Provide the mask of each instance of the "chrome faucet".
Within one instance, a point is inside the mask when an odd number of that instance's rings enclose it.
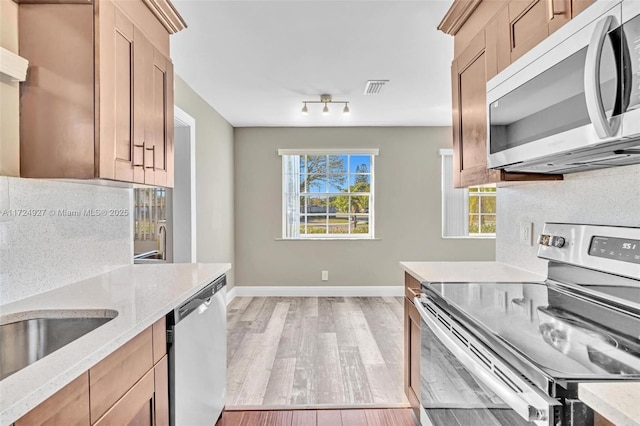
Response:
[[[158,229],[158,234],[157,238],[158,246],[158,250],[161,254],[162,258],[162,260],[166,260],[166,233],[167,233],[165,225],[160,225]]]

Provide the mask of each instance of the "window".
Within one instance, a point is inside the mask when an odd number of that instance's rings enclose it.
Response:
[[[321,238],[350,238],[373,239],[374,195],[373,187],[374,179],[374,160],[377,150],[353,150],[345,151],[339,150],[315,150],[311,151],[289,150],[279,150],[283,163],[283,238],[288,239]]]
[[[495,186],[487,187],[472,187],[468,188],[469,221],[468,228],[469,235],[495,235],[496,229],[496,190]]]
[[[442,237],[495,237],[496,229],[496,185],[477,187],[471,187],[467,189],[457,189],[453,187],[453,155],[452,150],[440,150],[442,165]]]
[[[136,188],[134,191],[134,240],[141,241],[156,241],[159,228],[161,225],[166,224],[166,188]]]

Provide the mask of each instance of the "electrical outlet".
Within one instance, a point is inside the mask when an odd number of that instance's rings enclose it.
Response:
[[[328,281],[329,277],[328,276],[328,271],[324,270],[321,273],[321,277],[322,281]]]
[[[520,222],[519,234],[520,240],[523,245],[530,246],[532,245],[533,223],[529,222]]]

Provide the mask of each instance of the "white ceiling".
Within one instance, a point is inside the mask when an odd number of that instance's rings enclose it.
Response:
[[[337,1],[333,0],[249,1],[174,0],[174,4],[187,23],[189,28],[172,36],[171,47],[176,72],[229,122],[236,127],[259,126],[426,126],[451,124],[451,100],[450,65],[453,55],[453,39],[435,29],[453,0],[385,1]],[[333,94],[333,99],[350,101],[350,115],[341,114],[343,105],[330,105],[330,115],[321,114],[322,104],[309,105],[309,115],[301,115],[302,100],[318,100],[321,93]],[[390,79],[379,95],[362,95],[368,79]]]

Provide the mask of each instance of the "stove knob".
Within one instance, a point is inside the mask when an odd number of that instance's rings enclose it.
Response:
[[[551,236],[546,234],[540,234],[538,238],[538,244],[541,245],[548,246]]]
[[[557,236],[553,236],[550,242],[553,247],[561,248],[562,247],[565,245],[565,240],[563,237]]]

